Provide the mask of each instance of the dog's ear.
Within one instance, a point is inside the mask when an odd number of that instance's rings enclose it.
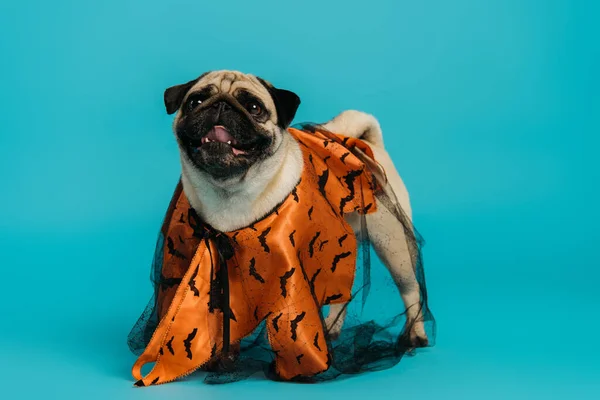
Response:
[[[164,102],[166,109],[168,115],[172,114],[176,112],[179,108],[185,96],[189,90],[198,80],[194,80],[183,84],[173,86],[166,89],[164,93]]]
[[[193,80],[186,83],[170,87],[165,90],[164,95],[164,102],[166,110],[169,115],[175,113],[179,108],[185,96],[194,84],[204,77],[208,72],[203,74],[199,77]]]
[[[288,127],[291,123],[301,102],[299,96],[289,90],[279,89],[275,87],[261,78],[257,78],[269,92],[274,102],[277,111],[278,123],[279,126],[284,129]]]

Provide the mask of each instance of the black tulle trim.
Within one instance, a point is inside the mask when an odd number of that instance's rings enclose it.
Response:
[[[372,251],[366,217],[361,213],[360,230],[355,232],[360,249],[357,258],[356,280],[352,293],[352,299],[344,310],[347,314],[340,335],[335,337],[326,331],[326,341],[330,356],[330,364],[327,370],[311,377],[295,377],[291,382],[313,383],[333,379],[343,375],[350,375],[390,368],[397,364],[405,354],[410,354],[414,347],[409,335],[411,324],[405,319],[406,314],[394,281],[382,265],[378,263],[377,274],[372,274]],[[208,371],[203,381],[210,384],[219,384],[238,381],[260,372],[269,379],[281,381],[274,370],[276,354],[271,350],[263,321],[256,330],[242,341],[240,354],[227,365],[218,364]],[[378,207],[385,207],[403,226],[414,272],[420,287],[420,307],[430,347],[435,343],[435,320],[428,307],[426,287],[421,250],[424,242],[400,206],[393,193],[380,188],[376,191]],[[159,323],[157,302],[159,290],[179,285],[180,280],[163,278],[162,271],[164,238],[162,232],[157,241],[152,268],[151,278],[154,288],[154,295],[129,334],[128,345],[134,354],[141,355]],[[196,218],[197,231],[203,240],[216,240],[221,267],[230,258],[237,243]],[[227,293],[227,276],[222,276],[215,289],[215,304],[224,310],[228,310]],[[302,124],[297,127],[307,132],[323,131],[322,126],[315,124]],[[228,343],[227,329],[224,329],[224,343]],[[320,320],[325,321],[325,314],[322,308]],[[282,202],[272,211],[277,212]]]

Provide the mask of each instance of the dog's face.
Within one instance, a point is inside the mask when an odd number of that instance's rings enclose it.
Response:
[[[177,113],[173,126],[182,155],[187,158],[193,167],[209,175],[215,180],[225,180],[244,175],[252,165],[259,163],[273,154],[281,144],[282,136],[292,120],[300,103],[299,96],[289,91],[275,88],[269,83],[255,76],[234,71],[212,71],[204,74],[192,81],[169,88],[164,93],[165,106],[169,114]]]

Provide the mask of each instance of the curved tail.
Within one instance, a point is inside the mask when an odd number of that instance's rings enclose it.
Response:
[[[332,132],[351,137],[361,139],[370,144],[379,147],[383,147],[383,137],[380,125],[376,118],[369,114],[360,111],[352,110],[348,110],[341,113],[328,122],[322,125],[324,128]]]

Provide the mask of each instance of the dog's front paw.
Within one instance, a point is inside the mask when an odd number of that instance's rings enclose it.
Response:
[[[341,333],[344,322],[346,315],[346,305],[341,303],[336,304],[331,304],[328,316],[325,319],[325,328],[327,335],[329,339],[334,340],[338,339]]]
[[[240,344],[233,344],[229,354],[222,354],[215,357],[205,364],[202,369],[208,372],[227,372],[233,370],[235,364],[240,355],[241,349]]]
[[[426,333],[423,321],[414,321],[410,327],[409,336],[410,345],[414,348],[418,348],[427,347],[429,344],[429,340]]]
[[[326,324],[327,336],[332,340],[337,340],[340,336],[343,325],[343,319],[341,318],[336,319],[338,320],[326,320]]]

